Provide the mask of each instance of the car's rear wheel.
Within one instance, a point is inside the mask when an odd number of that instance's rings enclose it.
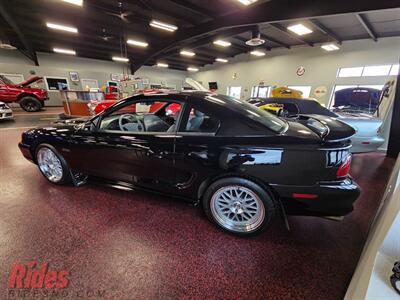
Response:
[[[35,112],[40,111],[42,107],[42,103],[37,99],[31,96],[24,96],[19,102],[21,108],[28,112]]]
[[[266,229],[270,224],[275,214],[275,208],[272,195],[268,190],[253,182],[247,179],[239,178],[224,178],[213,183],[207,190],[203,198],[203,207],[208,217],[221,228],[237,235],[246,236],[256,235]]]
[[[57,152],[55,148],[49,145],[44,144],[37,147],[36,153],[36,161],[38,165],[39,169],[45,178],[49,181],[55,184],[63,184],[71,182],[71,172],[64,158]]]

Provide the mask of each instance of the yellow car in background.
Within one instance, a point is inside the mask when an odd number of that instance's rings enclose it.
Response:
[[[303,94],[301,91],[289,88],[285,86],[281,87],[279,87],[272,89],[272,97],[279,98],[303,98]]]
[[[261,106],[259,106],[259,108],[270,112],[274,114],[279,115],[279,113],[284,107],[284,105],[283,104],[273,103],[269,103]]]

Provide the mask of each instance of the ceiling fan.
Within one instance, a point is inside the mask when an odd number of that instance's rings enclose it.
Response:
[[[133,13],[130,11],[123,11],[123,6],[122,2],[118,2],[119,11],[118,13],[114,12],[106,12],[106,14],[119,18],[121,20],[126,23],[130,23],[130,20],[129,22],[128,17]]]
[[[104,27],[102,30],[102,31],[101,35],[97,36],[100,38],[104,41],[107,42],[115,38],[114,37],[114,36],[110,34],[109,35]]]

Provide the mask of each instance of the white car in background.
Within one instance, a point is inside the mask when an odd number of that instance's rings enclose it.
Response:
[[[262,109],[270,111],[283,117],[290,118],[300,115],[321,115],[336,118],[345,123],[351,126],[356,130],[356,134],[351,138],[352,142],[351,152],[356,153],[376,151],[385,141],[381,134],[381,130],[383,121],[380,119],[364,113],[340,113],[334,112],[324,107],[317,101],[313,99],[281,98],[255,98],[247,100],[248,102]]]
[[[11,109],[8,105],[3,102],[0,102],[0,120],[14,119],[13,118],[13,113]]]

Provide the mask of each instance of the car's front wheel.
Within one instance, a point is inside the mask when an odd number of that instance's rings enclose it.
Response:
[[[225,230],[240,236],[248,236],[255,235],[263,231],[269,226],[275,215],[275,207],[272,194],[265,188],[247,179],[241,178],[225,178],[212,183],[204,195],[203,200],[203,207],[209,219]]]
[[[45,178],[49,181],[56,184],[63,184],[71,182],[71,172],[64,158],[57,152],[55,148],[50,145],[43,144],[38,147],[36,151],[36,161],[38,165],[39,169]]]
[[[35,112],[40,111],[43,105],[42,104],[39,100],[34,97],[30,96],[24,96],[19,102],[21,108],[28,112]]]

